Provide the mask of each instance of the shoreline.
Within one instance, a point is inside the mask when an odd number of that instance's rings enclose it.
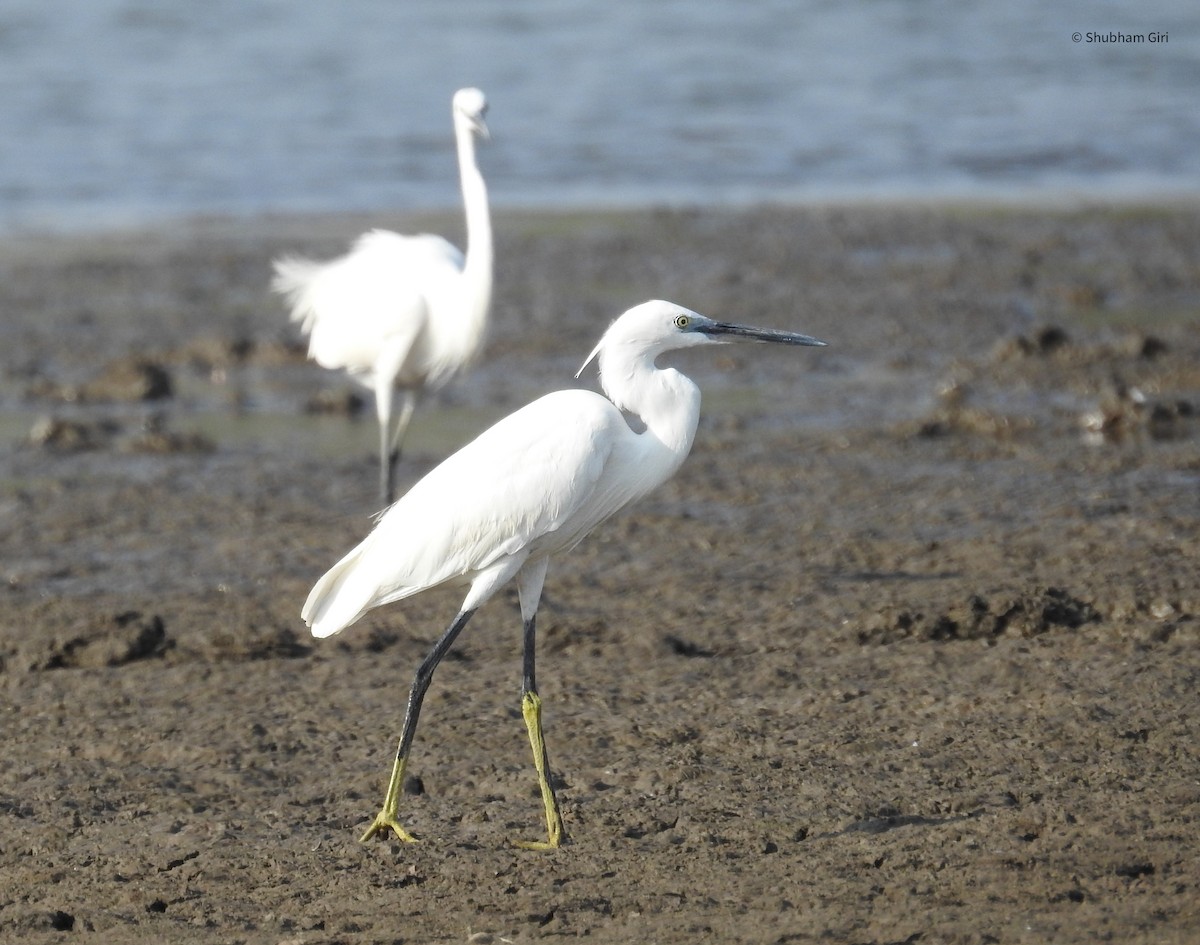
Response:
[[[1086,189],[987,191],[967,188],[959,192],[847,191],[779,198],[753,197],[706,201],[667,198],[661,201],[595,199],[561,203],[547,202],[497,201],[493,195],[493,218],[628,216],[646,213],[696,213],[817,212],[826,210],[891,211],[1003,211],[1063,214],[1086,212],[1166,209],[1175,210],[1200,209],[1200,188],[1168,188],[1100,193]],[[355,225],[370,228],[377,221],[462,219],[460,205],[314,210],[263,209],[240,212],[166,214],[133,221],[87,224],[77,227],[66,224],[19,224],[0,231],[0,251],[22,241],[84,240],[99,238],[131,239],[139,236],[181,234],[230,237],[239,232],[269,233],[290,231],[301,225],[321,227]]]

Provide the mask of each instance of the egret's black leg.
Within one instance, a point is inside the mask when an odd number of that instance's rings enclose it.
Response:
[[[403,788],[404,774],[423,700],[437,666],[451,647],[455,639],[474,613],[472,609],[458,614],[417,669],[408,699],[405,718],[393,768],[382,809],[360,840],[364,842],[381,832],[391,829],[399,839],[409,842],[416,841],[398,822],[399,799]]]
[[[522,696],[528,693],[536,693],[537,688],[536,683],[536,614],[523,622],[523,671]]]
[[[549,780],[550,766],[541,724],[541,701],[536,690],[535,652],[536,636],[536,615],[532,615],[524,621],[524,645],[522,699],[522,713],[526,724],[540,785],[547,823],[548,841],[520,842],[520,846],[533,849],[547,849],[560,847],[565,831],[557,800]]]

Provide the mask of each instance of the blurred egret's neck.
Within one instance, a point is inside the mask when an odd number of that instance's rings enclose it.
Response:
[[[456,138],[466,222],[466,247],[463,277],[467,287],[471,313],[474,320],[481,323],[486,319],[491,297],[493,265],[493,240],[486,184],[476,161],[474,134],[466,120],[457,120],[456,125]]]

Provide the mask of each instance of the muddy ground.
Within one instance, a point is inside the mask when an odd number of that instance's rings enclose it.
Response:
[[[0,688],[0,940],[207,943],[534,941],[820,943],[1193,942],[1200,934],[1200,575],[1200,208],[1189,208],[852,207],[496,215],[498,275],[491,340],[478,370],[423,405],[401,473],[409,482],[493,418],[548,390],[566,385],[610,318],[647,297],[666,297],[713,315],[809,332],[830,341],[828,349],[720,349],[678,359],[707,393],[694,453],[674,481],[552,566],[542,613],[540,677],[549,746],[571,842],[551,854],[511,846],[544,830],[518,703],[521,628],[512,592],[481,610],[433,681],[415,746],[403,811],[420,845],[356,841],[380,804],[412,670],[457,608],[458,592],[437,591],[374,613],[337,639],[309,639],[297,613],[315,578],[366,532],[377,505],[373,418],[348,418],[350,385],[308,364],[268,286],[270,258],[284,250],[333,255],[368,224],[461,233],[458,217],[199,221],[177,230],[84,237],[21,237],[0,242]]]

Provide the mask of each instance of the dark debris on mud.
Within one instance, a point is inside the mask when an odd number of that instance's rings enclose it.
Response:
[[[1058,630],[1074,630],[1103,619],[1097,610],[1086,602],[1073,597],[1061,588],[1034,588],[1019,594],[988,599],[974,594],[960,605],[935,613],[906,610],[888,610],[872,615],[869,625],[857,632],[858,642],[884,644],[907,638],[935,641],[946,640],[990,640],[1007,633],[1027,638]]]

